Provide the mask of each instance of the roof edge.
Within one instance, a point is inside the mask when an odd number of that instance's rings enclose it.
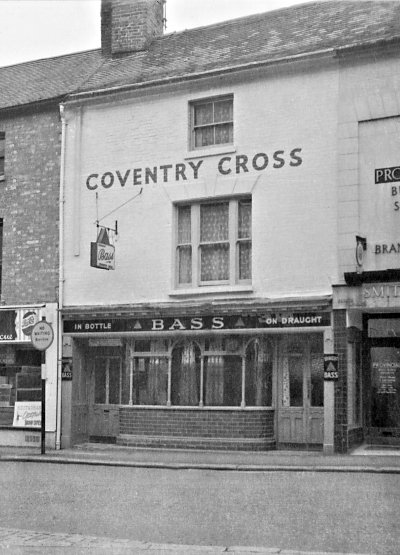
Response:
[[[335,57],[335,48],[329,48],[316,51],[278,58],[273,60],[264,60],[209,70],[196,73],[191,73],[173,77],[169,77],[137,83],[133,83],[73,93],[66,95],[65,103],[72,103],[98,96],[134,90],[139,90],[155,86],[159,86],[210,77],[232,73],[240,71],[249,70],[265,66],[270,66],[306,60],[317,59],[328,56]]]

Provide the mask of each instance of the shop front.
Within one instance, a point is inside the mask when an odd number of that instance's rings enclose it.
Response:
[[[63,381],[63,443],[72,444],[91,440],[138,446],[167,446],[171,447],[264,450],[287,446],[302,448],[321,448],[324,441],[324,333],[330,329],[330,311],[224,312],[197,311],[161,317],[159,313],[140,315],[95,314],[64,314],[64,340],[69,343],[70,359],[63,362],[71,367],[71,378]]]
[[[350,285],[334,288],[334,308],[346,309],[347,321],[357,326],[360,337],[360,347],[355,357],[348,356],[348,384],[349,430],[353,422],[362,428],[362,439],[367,443],[373,445],[400,445],[400,283],[385,281],[370,282],[372,275],[348,274],[347,279]]]
[[[32,306],[18,307],[5,306],[0,308],[0,445],[13,446],[40,446],[42,387],[41,360],[41,352],[34,348],[31,342],[31,336],[32,330],[36,323],[45,318],[49,321],[56,322],[57,314],[55,305]],[[49,351],[46,362],[47,375],[46,384],[46,395],[48,407],[46,422],[46,442],[49,448],[55,448],[56,436],[56,417],[57,349],[56,344]]]

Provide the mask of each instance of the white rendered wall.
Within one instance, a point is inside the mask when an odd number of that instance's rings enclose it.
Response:
[[[337,232],[336,149],[338,76],[333,61],[325,61],[325,69],[295,71],[294,67],[283,73],[259,70],[256,80],[248,76],[239,83],[227,79],[215,80],[213,86],[198,83],[165,93],[134,95],[129,99],[81,107],[67,106],[65,226],[65,276],[64,305],[107,305],[174,300],[174,202],[249,193],[253,200],[253,269],[252,290],[247,296],[275,298],[290,296],[330,294],[332,283],[337,282]],[[232,93],[234,97],[234,147],[192,153],[188,151],[188,101]],[[119,240],[116,244],[116,270],[108,271],[90,268],[90,242],[96,240],[96,219],[118,207],[117,211],[100,223],[112,228],[118,219]],[[270,160],[266,170],[256,171],[250,166],[249,172],[234,173],[234,164],[225,163],[224,168],[233,167],[232,173],[225,177],[218,172],[218,162],[224,156],[248,155],[250,161],[256,153],[266,153]],[[133,185],[133,169],[164,165],[173,164],[167,183],[159,176],[157,184],[144,184],[142,169],[142,185]],[[110,188],[101,187],[101,176],[106,172],[125,174],[131,168],[125,187],[116,180]],[[272,153],[283,150],[285,166],[273,169]],[[186,182],[172,175],[177,163],[186,163]],[[303,161],[300,166],[290,166],[290,153],[294,148]],[[198,164],[202,160],[196,180],[188,163]],[[91,173],[100,175],[90,181],[93,190],[87,189],[86,180]],[[232,289],[222,286],[217,290],[232,295]]]

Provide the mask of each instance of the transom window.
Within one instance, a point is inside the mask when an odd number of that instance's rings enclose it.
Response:
[[[177,286],[190,286],[220,284],[232,284],[251,281],[251,252],[252,248],[251,213],[251,199],[247,198],[177,206]]]
[[[191,148],[202,148],[214,145],[233,144],[233,96],[198,101],[191,103]]]

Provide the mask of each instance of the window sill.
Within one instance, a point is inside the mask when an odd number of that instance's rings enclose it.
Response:
[[[186,296],[196,296],[212,294],[248,293],[253,292],[253,285],[238,285],[236,286],[208,286],[193,288],[181,289],[177,289],[169,293],[169,296],[173,297]]]
[[[226,154],[231,154],[236,152],[237,150],[235,145],[223,145],[225,146],[210,147],[203,149],[198,149],[190,151],[184,156],[185,160],[191,159],[208,157],[213,156],[218,156]]]

